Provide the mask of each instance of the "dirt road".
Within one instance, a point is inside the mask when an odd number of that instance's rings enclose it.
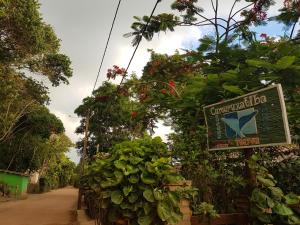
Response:
[[[76,189],[70,187],[66,188],[53,191],[43,194],[29,195],[28,199],[24,200],[14,201],[4,203],[0,203],[0,225],[73,225],[74,219],[74,210],[76,209],[77,193],[78,193]]]

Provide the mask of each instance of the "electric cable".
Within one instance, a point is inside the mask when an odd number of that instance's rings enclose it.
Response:
[[[103,64],[106,54],[110,40],[111,36],[114,26],[118,13],[120,6],[122,0],[119,0],[114,16],[112,24],[110,30],[106,44],[102,57],[100,65],[98,71],[96,79],[93,87],[93,91],[92,92],[95,90],[97,84],[101,71]]]
[[[158,5],[161,0],[157,0],[155,5],[145,26],[144,26],[138,39],[138,41],[132,56],[129,61],[128,65],[126,69],[119,85],[120,86],[121,86],[129,69],[130,66],[136,53],[138,49],[144,34],[149,25],[149,24]]]

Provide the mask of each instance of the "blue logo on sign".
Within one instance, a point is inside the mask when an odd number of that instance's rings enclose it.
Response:
[[[224,117],[220,119],[225,123],[226,136],[229,138],[243,138],[247,135],[253,134],[257,134],[257,128],[255,116],[256,116],[258,112],[254,110],[254,108],[244,110],[230,113],[224,115]]]

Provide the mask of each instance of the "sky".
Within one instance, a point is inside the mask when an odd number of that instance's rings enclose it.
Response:
[[[69,85],[62,84],[58,87],[51,87],[46,78],[41,78],[45,84],[49,86],[51,102],[49,106],[50,111],[60,118],[63,122],[68,135],[74,143],[81,138],[74,133],[80,119],[75,116],[74,111],[81,103],[82,99],[90,95],[94,84],[107,38],[118,0],[40,0],[41,6],[40,11],[45,21],[52,25],[57,35],[61,40],[61,52],[69,56],[72,62],[73,74]],[[149,15],[156,1],[157,0],[122,0],[103,67],[97,87],[106,79],[106,70],[114,65],[118,65],[126,68],[133,51],[130,38],[123,38],[124,34],[131,31],[130,27],[133,21],[133,16],[138,16]],[[191,49],[197,47],[198,40],[204,35],[211,34],[211,30],[207,28],[200,28],[184,28],[176,29],[176,32],[162,33],[154,38],[152,42],[142,42],[128,72],[134,71],[140,75],[143,68],[150,57],[148,48],[160,53],[173,54],[175,50],[180,48]],[[220,0],[220,16],[225,16],[228,14],[232,0]],[[167,12],[171,12],[170,7],[172,0],[163,0],[158,6],[156,13]],[[165,136],[171,129],[160,125],[156,131],[156,135]],[[273,36],[281,33],[281,28],[276,24],[272,24],[269,29]],[[73,161],[78,162],[79,158],[74,148],[69,152],[69,156]],[[210,9],[210,0],[200,0],[201,5],[204,9]],[[269,14],[274,13],[282,4],[283,0],[276,0],[276,6],[271,9]],[[211,16],[212,10],[207,10],[207,16]],[[258,32],[264,32],[264,28],[259,28]],[[241,2],[238,6],[242,6]]]

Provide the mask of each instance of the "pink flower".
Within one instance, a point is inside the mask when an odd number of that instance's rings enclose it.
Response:
[[[260,36],[260,37],[265,39],[269,37],[268,36],[266,33],[262,33]]]

